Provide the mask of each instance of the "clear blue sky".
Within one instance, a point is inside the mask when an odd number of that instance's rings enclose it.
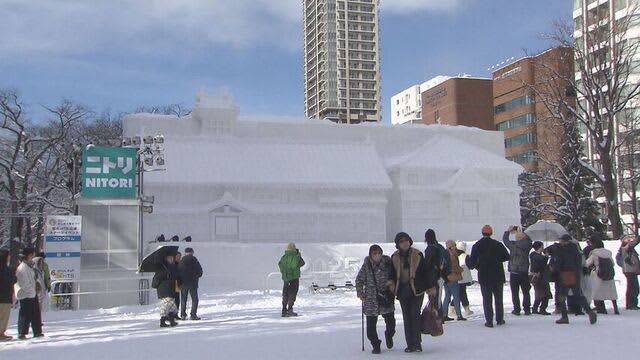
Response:
[[[0,0],[0,10],[3,20],[0,24],[0,88],[15,88],[22,94],[34,118],[42,117],[41,105],[53,106],[64,98],[87,105],[95,110],[129,111],[141,106],[181,103],[190,107],[199,87],[212,94],[230,92],[240,106],[242,114],[303,116],[302,0],[195,0],[185,1],[144,0],[65,0]],[[384,121],[389,123],[389,99],[395,93],[437,75],[471,74],[475,76],[490,76],[487,68],[508,58],[542,50],[548,45],[540,36],[551,29],[553,20],[571,17],[572,0],[383,0],[381,14],[382,101]]]

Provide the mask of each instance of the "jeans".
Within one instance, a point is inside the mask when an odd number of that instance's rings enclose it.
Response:
[[[37,297],[32,298],[20,299],[20,305],[18,321],[18,334],[22,336],[28,334],[29,326],[31,326],[34,336],[37,335],[42,334],[42,323],[40,310],[38,302]]]
[[[525,312],[529,312],[531,307],[530,289],[531,287],[530,281],[528,273],[510,273],[510,286],[511,290],[513,307],[514,311],[519,312],[522,310],[520,302],[520,298],[519,293],[521,289],[523,294],[523,299],[522,306]]]
[[[376,327],[377,325],[378,316],[367,316],[366,319],[367,334],[367,338],[373,343],[379,340]],[[393,337],[395,333],[396,321],[394,316],[394,312],[383,314],[382,316],[385,322],[386,328],[385,333],[385,337]]]
[[[495,299],[495,318],[498,323],[504,322],[503,292],[504,283],[488,284],[481,284],[481,291],[483,299],[483,307],[484,311],[485,319],[487,323],[493,323],[494,311],[493,305]]]
[[[444,288],[445,292],[443,304],[450,304],[451,300],[451,297],[453,297],[453,303],[456,313],[457,317],[462,317],[460,305],[460,291],[458,283],[453,281],[444,283]]]
[[[198,292],[198,288],[183,288],[181,291],[181,316],[186,317],[187,294],[190,294],[192,304],[190,314],[191,317],[196,317],[197,315],[198,301],[199,303]]]

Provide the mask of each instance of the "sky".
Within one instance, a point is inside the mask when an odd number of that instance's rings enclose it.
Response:
[[[36,121],[44,116],[43,106],[52,106],[66,99],[85,105],[96,111],[130,111],[143,106],[182,104],[190,108],[199,89],[211,94],[231,94],[240,107],[242,115],[265,115],[304,116],[303,100],[302,0],[0,0],[0,11],[3,15],[0,24],[0,89],[17,89],[27,105],[28,114]],[[438,75],[468,74],[489,77],[488,68],[507,59],[543,50],[550,45],[543,39],[543,34],[550,31],[554,20],[571,17],[572,0],[381,0],[381,65],[383,121],[389,122],[390,97],[402,90]]]

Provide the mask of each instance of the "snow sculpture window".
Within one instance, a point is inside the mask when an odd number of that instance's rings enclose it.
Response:
[[[216,240],[237,240],[239,233],[239,216],[215,216],[215,236]]]
[[[477,200],[465,200],[462,207],[463,209],[463,217],[475,217],[479,216],[479,201]]]

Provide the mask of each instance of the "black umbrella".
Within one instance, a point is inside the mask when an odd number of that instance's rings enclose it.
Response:
[[[170,245],[161,245],[154,251],[146,256],[143,260],[139,268],[139,272],[153,272],[157,271],[160,266],[163,262],[166,256],[175,256],[180,246]]]

